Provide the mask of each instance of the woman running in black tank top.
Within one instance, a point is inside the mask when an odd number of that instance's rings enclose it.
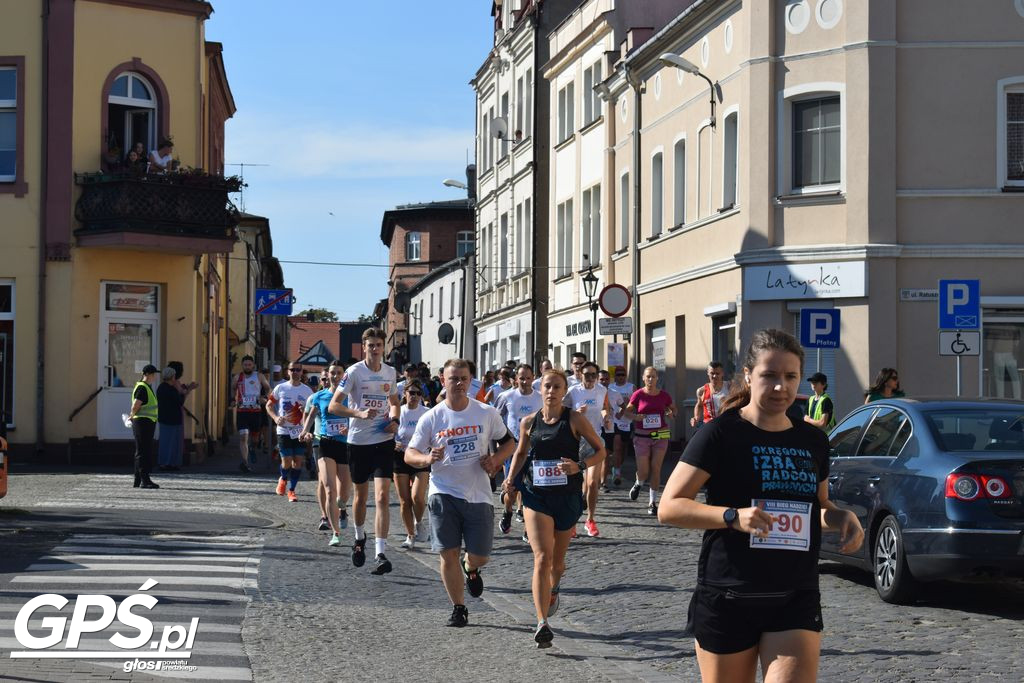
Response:
[[[562,402],[568,388],[567,378],[561,370],[548,370],[542,375],[540,388],[543,404],[541,411],[521,421],[519,444],[509,469],[509,474],[503,485],[506,495],[512,495],[517,488],[522,495],[526,528],[534,556],[532,590],[538,621],[535,640],[539,648],[550,647],[553,636],[546,619],[557,611],[559,600],[559,583],[565,568],[565,557],[572,531],[581,515],[583,507],[582,489],[583,477],[582,470],[603,461],[606,456],[603,442],[583,415],[563,406]],[[578,461],[580,437],[585,439],[595,450],[585,461]]]

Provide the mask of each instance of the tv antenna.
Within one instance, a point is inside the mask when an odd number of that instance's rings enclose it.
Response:
[[[246,166],[255,167],[269,167],[269,164],[257,163],[244,163],[225,164],[225,166],[240,167],[239,177],[241,181],[241,186],[239,191],[240,195],[239,200],[239,207],[241,212],[245,212],[244,195],[244,189],[245,185],[244,180],[244,170]]]

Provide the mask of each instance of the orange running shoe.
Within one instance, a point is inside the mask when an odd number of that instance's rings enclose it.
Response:
[[[276,488],[276,494],[281,496],[285,495],[286,486],[287,482],[284,478],[280,478]]]
[[[587,532],[588,536],[593,537],[598,537],[600,533],[595,521],[593,520],[587,520],[584,525]]]
[[[297,502],[297,496],[294,491],[290,490],[287,493],[287,495],[289,502]]]

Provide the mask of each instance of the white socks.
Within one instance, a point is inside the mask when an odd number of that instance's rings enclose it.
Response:
[[[359,541],[365,539],[366,535],[364,529],[362,525],[354,525],[355,535],[356,540]]]
[[[657,493],[652,487],[649,491],[649,503],[654,505],[657,501]]]
[[[375,554],[380,555],[384,553],[386,546],[386,539],[382,538],[375,538]]]

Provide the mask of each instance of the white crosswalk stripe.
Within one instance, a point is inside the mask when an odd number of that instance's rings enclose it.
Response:
[[[134,617],[150,618],[154,629],[149,641],[136,650],[119,650],[108,640],[117,632],[130,639],[140,634],[134,623],[121,623],[120,614],[110,612],[111,622],[102,624],[103,607],[95,604],[84,613],[84,625],[95,623],[96,631],[85,630],[76,649],[65,648],[70,627],[66,628],[60,643],[31,653],[44,657],[71,652],[80,654],[70,658],[78,666],[94,667],[98,670],[121,670],[131,660],[151,661],[166,634],[183,640],[194,618],[198,620],[186,664],[197,670],[144,670],[145,675],[194,680],[252,680],[252,674],[241,636],[245,606],[251,599],[246,593],[256,589],[263,539],[244,536],[163,535],[121,538],[115,536],[78,534],[70,537],[0,588],[0,661],[14,665],[42,664],[49,660],[19,657],[12,660],[12,653],[29,650],[15,637],[15,621],[26,602],[43,593],[55,593],[69,599],[64,607],[44,606],[33,612],[27,624],[30,635],[43,638],[62,617],[72,622],[79,595],[108,596],[118,605],[130,595],[153,595],[158,601],[150,611],[138,603],[131,610]],[[183,660],[184,646],[166,654],[167,660]],[[117,652],[116,658],[96,658],[106,652]]]
[[[210,474],[194,475],[182,473],[161,473],[159,479],[160,489],[149,490],[131,488],[131,475],[113,474],[100,474],[86,477],[75,487],[58,498],[43,498],[22,506],[35,508],[124,510],[141,509],[164,509],[174,512],[193,512],[231,514],[248,514],[252,512],[246,501],[252,501],[251,494],[265,493],[273,496],[275,480],[226,474]]]

